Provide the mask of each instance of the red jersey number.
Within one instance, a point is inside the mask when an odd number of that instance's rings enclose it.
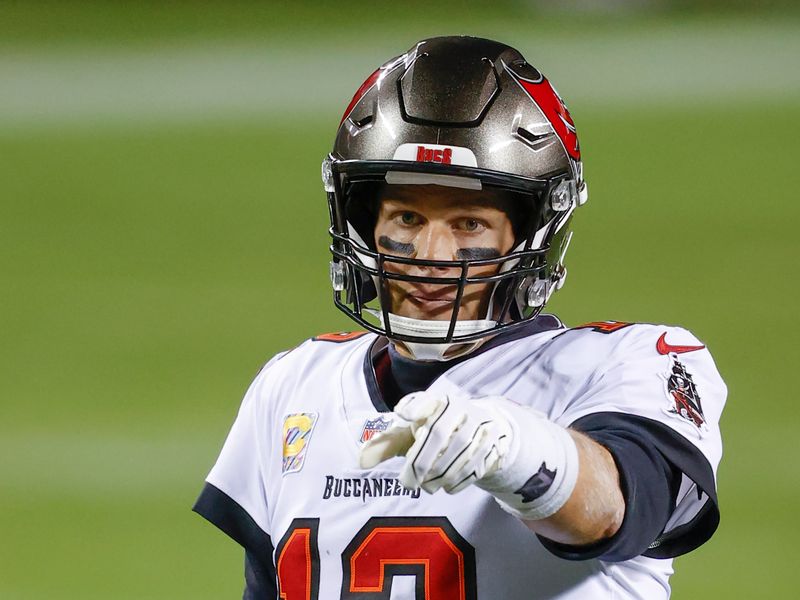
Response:
[[[476,600],[476,588],[474,548],[461,536],[445,517],[372,517],[360,530],[342,553],[343,578],[341,596],[342,600],[357,600],[361,598],[390,599],[392,581],[395,575],[412,575],[416,577],[416,597],[427,600]],[[280,598],[287,600],[317,600],[319,585],[319,552],[316,546],[316,529],[309,528],[309,522],[318,520],[296,519],[279,544],[276,554],[276,561]]]

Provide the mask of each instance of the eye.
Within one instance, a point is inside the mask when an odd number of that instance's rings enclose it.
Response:
[[[410,226],[416,225],[419,221],[416,213],[410,211],[406,211],[400,214],[400,220],[403,225]]]
[[[458,224],[458,228],[466,232],[472,233],[482,231],[485,227],[483,223],[479,220],[475,218],[468,217],[461,220]]]

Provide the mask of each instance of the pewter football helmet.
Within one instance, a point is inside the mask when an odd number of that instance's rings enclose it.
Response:
[[[533,319],[565,279],[564,257],[571,235],[569,226],[574,209],[588,199],[576,129],[566,106],[549,81],[516,50],[499,42],[471,37],[440,37],[418,42],[408,52],[382,65],[361,85],[343,115],[331,153],[323,160],[322,173],[330,209],[332,245],[331,276],[335,305],[363,327],[409,345],[474,346],[475,341]],[[448,261],[433,261],[378,253],[373,234],[378,194],[383,186],[420,184],[458,187],[511,197],[515,207],[512,218],[517,243],[510,253],[496,258]],[[391,312],[387,285],[392,279],[424,284],[458,285],[458,294],[449,319],[420,327]],[[458,314],[465,285],[484,284],[491,290],[490,314],[480,321],[460,321]],[[390,263],[441,269],[451,277],[405,275],[386,267]],[[470,267],[495,265],[493,274],[471,278]]]

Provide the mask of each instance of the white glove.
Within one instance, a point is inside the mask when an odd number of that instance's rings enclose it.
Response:
[[[362,468],[370,468],[392,457],[405,455],[406,459],[398,478],[404,486],[433,493],[442,488],[449,493],[456,493],[473,483],[493,494],[504,509],[522,518],[534,520],[544,518],[557,511],[570,496],[577,478],[578,455],[574,442],[565,429],[549,421],[540,413],[499,396],[472,398],[418,392],[406,396],[396,405],[394,423],[384,432],[375,435],[361,448],[360,463]]]

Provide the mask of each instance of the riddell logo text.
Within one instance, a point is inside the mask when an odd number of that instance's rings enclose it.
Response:
[[[420,162],[430,162],[446,164],[451,164],[452,156],[452,148],[436,149],[425,148],[424,146],[418,146],[416,160]]]

